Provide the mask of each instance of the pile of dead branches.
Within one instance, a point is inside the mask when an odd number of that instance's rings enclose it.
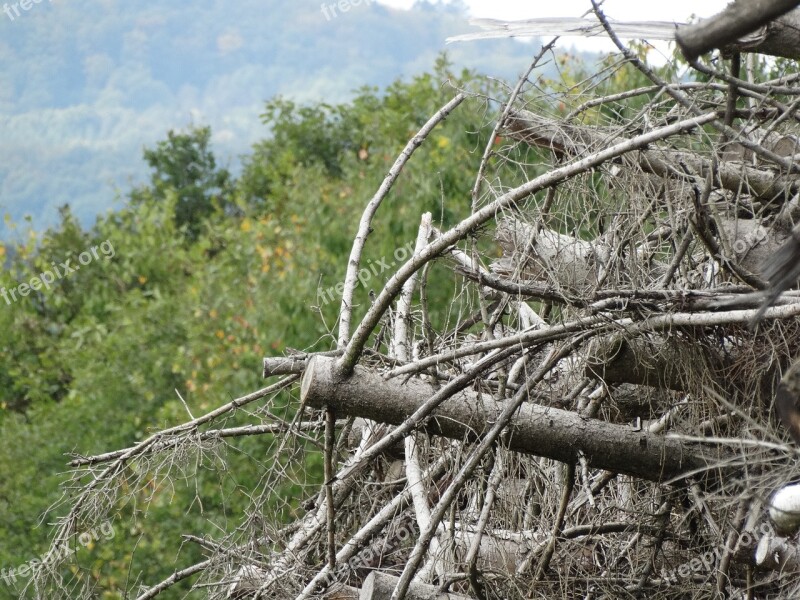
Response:
[[[209,558],[138,596],[150,599],[179,579],[200,574],[211,598],[435,598],[603,598],[794,597],[800,590],[800,547],[769,519],[770,495],[794,476],[795,450],[775,418],[772,399],[783,372],[800,349],[800,294],[788,292],[753,325],[766,285],[760,266],[786,242],[800,217],[799,104],[795,73],[762,81],[735,56],[725,72],[722,59],[701,64],[703,77],[664,80],[620,43],[620,57],[577,85],[557,92],[532,83],[530,76],[551,53],[548,44],[501,107],[476,177],[469,216],[443,232],[422,214],[414,255],[392,275],[355,328],[351,324],[360,261],[376,212],[417,146],[466,96],[458,94],[413,137],[364,211],[347,266],[337,346],[329,352],[265,358],[265,377],[285,376],[279,383],[130,449],[75,463],[97,469],[58,534],[69,536],[77,516],[130,458],[208,442],[221,433],[197,431],[221,414],[293,385],[302,405],[284,438],[318,440],[325,453],[325,484],[306,498],[305,515],[283,530],[257,510],[229,540],[207,545]],[[433,326],[424,289],[433,263],[449,267],[461,283],[451,302],[470,309],[445,329]],[[634,68],[651,83],[605,95],[596,92],[619,71]],[[295,471],[280,464],[266,478],[264,489]],[[510,187],[497,175],[513,167],[525,181]]]

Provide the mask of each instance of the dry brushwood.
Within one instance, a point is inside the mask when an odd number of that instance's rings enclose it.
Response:
[[[613,26],[595,6],[595,27],[615,40],[623,57],[568,88],[543,89],[532,76],[553,49],[545,44],[526,75],[499,104],[471,193],[455,226],[436,230],[429,214],[422,215],[414,255],[394,272],[356,323],[352,309],[359,297],[355,277],[377,210],[415,151],[448,113],[477,98],[459,92],[411,139],[361,217],[348,263],[335,348],[264,359],[264,376],[286,375],[279,383],[124,450],[77,460],[70,511],[59,524],[54,547],[113,509],[129,490],[145,484],[135,474],[160,469],[164,477],[190,460],[223,455],[222,438],[281,431],[249,513],[236,530],[201,542],[207,559],[139,589],[137,599],[153,598],[183,579],[210,598],[653,598],[793,598],[800,594],[800,563],[796,541],[785,537],[795,524],[795,487],[782,488],[796,477],[796,451],[776,413],[798,443],[796,372],[783,373],[800,350],[800,298],[794,286],[800,168],[794,161],[800,126],[795,73],[771,81],[752,70],[748,80],[701,65],[703,81],[666,81],[620,43]],[[304,504],[287,528],[270,509],[275,488],[286,483],[304,488]],[[250,432],[210,429],[217,418],[264,398]],[[44,598],[66,597],[72,583],[59,578],[56,561],[31,583]],[[269,399],[286,388],[299,397],[294,421],[280,421],[269,410]],[[432,263],[452,274],[452,298],[428,297]],[[303,482],[302,464],[322,448],[327,476],[322,486]],[[608,82],[631,81],[631,68],[651,84],[621,91]],[[776,266],[762,273],[758,265],[771,255]]]

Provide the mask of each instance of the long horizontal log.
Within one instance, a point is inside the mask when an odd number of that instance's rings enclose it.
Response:
[[[365,580],[359,596],[360,600],[389,600],[400,578],[378,571],[372,571]],[[408,600],[473,600],[469,597],[439,592],[439,587],[413,581],[404,597]]]
[[[515,451],[571,463],[583,455],[591,467],[622,473],[654,481],[664,481],[711,468],[721,459],[703,447],[595,419],[584,418],[575,413],[525,402],[509,424],[508,448]],[[315,355],[308,363],[301,385],[301,398],[306,405],[317,408],[330,407],[339,415],[357,416],[394,425],[399,425],[437,391],[430,385],[414,377],[406,381],[386,380],[380,375],[358,365],[350,378],[341,379],[336,375],[335,359]],[[504,409],[505,403],[496,401],[490,397],[465,390],[450,398],[435,409],[424,425],[425,432],[459,440],[476,440],[494,424]]]

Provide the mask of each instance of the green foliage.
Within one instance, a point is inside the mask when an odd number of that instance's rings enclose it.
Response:
[[[184,229],[188,239],[193,240],[197,239],[204,222],[212,214],[230,206],[231,175],[225,168],[217,168],[216,159],[209,147],[211,132],[209,127],[191,128],[187,133],[170,131],[166,140],[159,142],[155,149],[145,149],[144,159],[152,170],[150,190],[133,193],[132,200],[143,202],[148,191],[155,200],[165,201],[170,194],[175,195],[174,212],[175,225],[179,229]]]
[[[480,98],[491,98],[498,90],[467,72],[455,75],[443,58],[432,72],[379,90],[364,87],[350,103],[301,106],[279,98],[268,103],[264,115],[272,135],[255,146],[238,180],[218,166],[210,147],[211,132],[207,127],[171,133],[143,156],[153,172],[149,186],[133,190],[127,207],[101,218],[85,232],[65,207],[58,226],[9,250],[9,268],[0,275],[0,285],[13,289],[57,263],[98,246],[114,249],[40,290],[0,307],[0,475],[0,568],[17,566],[46,551],[49,529],[35,524],[53,522],[70,504],[56,505],[66,453],[92,454],[127,447],[160,429],[195,417],[263,385],[260,375],[262,357],[280,354],[288,347],[330,349],[341,298],[335,287],[342,279],[359,216],[411,136],[461,88],[475,90]],[[296,481],[272,488],[263,507],[287,522],[297,516],[304,491],[298,482],[320,482],[323,470],[317,451],[301,447],[277,453],[277,437],[257,436],[185,454],[169,474],[156,462],[131,464],[112,511],[115,536],[80,551],[83,580],[96,582],[108,598],[117,598],[130,579],[150,584],[203,557],[196,545],[181,545],[181,533],[216,536],[239,525],[268,466],[278,462],[294,469]],[[369,289],[378,290],[409,253],[422,212],[431,211],[436,225],[445,229],[471,212],[471,190],[492,117],[485,102],[472,99],[453,112],[416,151],[378,213],[362,263],[366,270],[356,294],[356,319],[366,310]],[[435,301],[449,293],[456,279],[450,270],[434,268],[427,288],[436,328],[445,328],[455,307]],[[257,407],[289,420],[297,409],[296,399],[285,393],[273,405]],[[223,427],[253,422],[244,411],[213,425]],[[509,168],[502,180],[511,182],[523,175]]]

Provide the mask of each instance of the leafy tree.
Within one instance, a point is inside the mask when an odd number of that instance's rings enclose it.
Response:
[[[144,159],[153,171],[151,175],[152,194],[156,200],[165,200],[170,193],[175,194],[174,217],[177,228],[185,230],[186,238],[192,241],[196,240],[206,219],[216,211],[223,211],[233,206],[229,197],[232,182],[231,176],[227,169],[217,167],[216,160],[210,148],[211,132],[210,127],[192,127],[185,133],[169,130],[167,139],[158,143],[155,149],[144,149]],[[137,200],[144,191],[140,191],[133,199]]]

